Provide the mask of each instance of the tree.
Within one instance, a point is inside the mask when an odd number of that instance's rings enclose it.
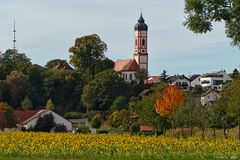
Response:
[[[93,128],[97,128],[97,129],[101,127],[101,119],[100,115],[96,115],[92,118],[91,123],[91,127]]]
[[[185,101],[182,107],[181,107],[177,110],[175,115],[174,116],[174,121],[177,127],[180,127],[182,131],[182,135],[183,137],[183,132],[185,127],[190,128],[190,136],[192,136],[193,130],[193,129],[197,124],[197,118],[196,118],[198,113],[197,110],[197,105],[192,98],[191,95],[187,95],[185,99]]]
[[[47,102],[46,107],[46,109],[53,110],[54,109],[54,105],[51,99],[50,98]]]
[[[237,78],[239,77],[239,71],[235,68],[233,71],[232,78],[236,79]]]
[[[147,78],[147,74],[148,74],[145,69],[142,69],[138,70],[135,74],[136,80],[137,80],[139,84],[143,85],[145,82]]]
[[[84,87],[83,92],[81,96],[81,100],[83,104],[86,108],[88,110],[92,110],[105,111],[109,109],[112,105],[117,96],[123,96],[127,98],[128,98],[130,94],[129,84],[122,79],[117,73],[112,70],[106,70],[96,75],[95,79],[91,81]]]
[[[163,92],[162,96],[157,99],[156,102],[155,108],[157,113],[161,115],[161,116],[165,116],[167,117],[173,115],[178,108],[184,103],[184,94],[182,89],[178,87],[174,86],[167,86],[163,91]]]
[[[32,103],[29,97],[27,95],[21,103],[21,105],[24,110],[28,110],[32,108],[33,108]]]
[[[5,53],[0,53],[0,61],[2,66],[4,66],[6,75],[10,74],[13,71],[25,72],[29,65],[31,65],[30,59],[23,53],[18,53],[17,50],[11,49],[7,49]]]
[[[126,97],[122,96],[118,96],[118,98],[117,96],[113,103],[111,107],[111,109],[112,111],[124,109],[127,109],[128,105],[128,99]]]
[[[3,132],[4,128],[8,128],[15,127],[16,125],[16,121],[15,116],[14,116],[12,107],[6,103],[0,102],[0,128]]]
[[[161,77],[161,79],[165,82],[167,82],[168,77],[167,72],[164,68],[163,72],[160,77]]]
[[[238,128],[238,136],[240,140],[240,106],[240,80],[234,80],[232,83],[228,83],[223,90],[223,95],[225,102],[226,100],[227,106],[227,110],[230,115],[237,118]]]
[[[31,95],[31,93],[33,89],[31,84],[28,79],[28,77],[21,72],[14,71],[9,75],[7,77],[5,81],[4,79],[4,83],[7,85],[7,89],[6,94],[9,96],[4,100],[7,102],[11,105],[15,107],[21,107],[21,103],[22,101],[26,96],[27,95]]]
[[[195,33],[205,33],[212,30],[213,29],[212,24],[214,22],[219,22],[224,21],[225,23],[225,32],[227,37],[232,39],[232,43],[230,43],[234,46],[240,47],[240,35],[239,31],[240,27],[240,2],[237,0],[185,0],[185,12],[187,15],[186,21],[184,23],[185,26],[189,29]]]
[[[104,59],[104,52],[108,51],[107,50],[107,46],[105,42],[103,42],[97,34],[94,34],[90,35],[84,36],[80,38],[76,38],[74,46],[69,49],[70,54],[71,52],[70,59],[70,65],[71,63],[74,67],[82,72],[89,70],[93,79],[95,76],[96,71],[96,67],[99,62],[100,61]]]
[[[130,114],[128,110],[124,109],[121,109],[123,110],[115,111],[110,115],[110,116],[109,120],[112,127],[119,128],[124,128],[122,129],[127,130],[129,129],[130,121]]]
[[[46,114],[41,117],[41,115],[38,119],[35,126],[34,127],[34,131],[39,132],[50,132],[50,131],[55,125],[54,118],[52,114],[53,113],[48,113],[50,114]]]
[[[211,129],[212,127],[214,132],[213,135],[215,138],[215,130],[218,129],[223,129],[224,131],[224,136],[227,137],[226,130],[226,129],[235,127],[236,125],[236,117],[234,117],[228,113],[227,108],[227,102],[225,98],[226,97],[220,97],[222,98],[218,99],[210,109],[209,115],[210,114],[209,118],[209,122]]]

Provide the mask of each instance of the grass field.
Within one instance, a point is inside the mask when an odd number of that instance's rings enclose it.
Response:
[[[2,133],[0,135],[0,159],[15,160],[19,159],[23,160],[36,159],[44,159],[49,160],[54,159],[63,160],[67,159],[72,160],[79,159],[96,160],[94,159],[103,160],[109,159],[116,160],[120,159],[123,160],[133,160],[144,159],[148,160],[161,159],[172,159],[174,160],[183,159],[181,160],[190,159],[198,160],[196,159],[240,159],[240,143],[237,139],[231,138],[226,139],[222,138],[213,139],[213,138],[202,139],[199,137],[188,138],[186,139],[169,137],[141,136],[122,135],[112,134],[100,135],[82,134],[60,133],[25,133],[21,132],[11,133]]]

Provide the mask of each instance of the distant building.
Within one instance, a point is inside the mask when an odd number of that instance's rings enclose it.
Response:
[[[115,65],[114,70],[120,73],[123,78],[128,82],[134,81],[136,80],[135,73],[141,69],[144,69],[146,72],[147,74],[148,70],[148,35],[148,27],[145,23],[145,21],[142,16],[142,14],[141,14],[136,25],[134,27],[135,34],[134,35],[134,39],[135,41],[133,58],[132,59],[118,60],[115,63]]]
[[[210,90],[206,92],[201,95],[201,103],[203,106],[206,105],[211,106],[215,101],[221,97],[221,95],[215,90]]]
[[[20,110],[14,110],[14,114],[16,118],[17,122],[17,126],[20,130],[21,127],[26,127],[24,128],[28,129],[35,126],[38,119],[38,118],[50,113],[52,114],[54,118],[54,122],[57,124],[61,124],[66,126],[67,130],[68,131],[72,131],[72,123],[59,115],[56,113],[52,111],[47,109],[42,109],[44,110],[26,110],[28,111]]]
[[[200,80],[202,76],[198,74],[195,74],[189,77],[189,78],[191,85],[192,88],[196,88],[194,87],[199,86],[201,85],[201,81]]]
[[[148,76],[147,83],[148,84],[154,84],[162,82],[161,81],[161,77],[159,76]]]
[[[221,91],[222,89],[222,85],[227,82],[232,81],[232,78],[225,72],[227,71],[220,71],[216,72],[208,73],[204,75],[200,79],[201,86],[204,88],[207,87],[214,89],[213,90]]]
[[[176,75],[168,77],[168,81],[170,85],[174,85],[180,87],[182,87],[184,91],[189,91],[190,89],[190,81],[186,76],[182,75]]]

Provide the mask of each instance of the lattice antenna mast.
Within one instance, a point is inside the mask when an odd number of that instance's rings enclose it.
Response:
[[[16,50],[16,32],[15,19],[14,20],[14,28],[13,32],[14,34],[13,45],[13,49]]]

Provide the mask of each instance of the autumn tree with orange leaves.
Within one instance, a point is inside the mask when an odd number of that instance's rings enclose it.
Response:
[[[155,108],[156,112],[162,116],[167,117],[174,115],[175,111],[181,106],[183,105],[184,101],[184,93],[182,88],[174,86],[167,86],[163,91],[162,96],[156,100]]]

